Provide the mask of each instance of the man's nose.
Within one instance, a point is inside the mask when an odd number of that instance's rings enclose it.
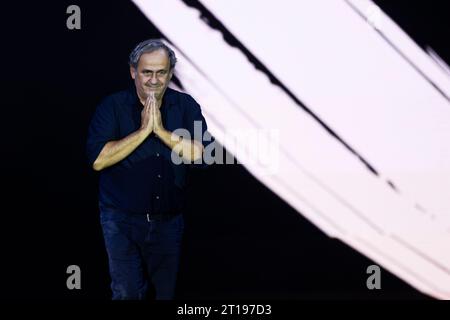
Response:
[[[156,74],[153,74],[150,79],[150,83],[153,84],[157,84],[158,80],[157,79]]]

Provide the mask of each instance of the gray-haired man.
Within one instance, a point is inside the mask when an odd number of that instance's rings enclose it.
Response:
[[[175,53],[161,41],[150,39],[137,45],[130,55],[130,72],[135,84],[130,89],[116,93],[105,98],[96,109],[89,128],[87,147],[87,156],[93,169],[100,172],[99,195],[100,216],[109,262],[113,299],[145,299],[149,282],[154,285],[157,299],[172,299],[174,295],[181,243],[184,227],[183,213],[185,201],[185,186],[187,162],[192,162],[202,157],[204,147],[203,142],[176,135],[173,131],[184,128],[193,138],[195,121],[202,129],[202,135],[208,128],[199,106],[191,96],[174,90],[168,87],[176,62]],[[181,164],[174,164],[171,155],[174,149],[185,161]]]

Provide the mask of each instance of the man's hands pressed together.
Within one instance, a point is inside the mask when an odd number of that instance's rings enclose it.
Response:
[[[178,135],[167,130],[163,127],[160,109],[162,101],[157,99],[156,98],[153,92],[148,97],[141,115],[145,132],[149,134],[153,131],[157,137],[173,151],[188,162],[192,162],[202,157],[203,151],[203,145],[199,142],[194,140],[186,139]]]
[[[159,109],[161,105],[161,101],[157,101],[155,97],[154,93],[147,96],[147,98],[144,104],[143,110],[141,112],[141,129],[146,135],[150,135],[152,132],[156,132],[162,129],[162,125],[161,114]]]
[[[149,95],[146,100],[142,111],[141,112],[141,130],[147,134],[148,135],[152,134],[153,128],[153,118],[151,110],[150,112],[151,104],[150,105],[151,100],[150,95]]]
[[[158,101],[152,92],[147,98],[144,105],[143,109],[141,113],[141,129],[149,136],[153,131],[157,135],[165,130],[162,123],[162,119],[160,109],[162,102],[161,100]]]

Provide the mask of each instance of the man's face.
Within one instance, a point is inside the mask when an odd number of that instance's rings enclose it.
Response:
[[[134,80],[138,95],[141,101],[145,101],[150,93],[154,92],[155,96],[158,100],[162,99],[164,93],[170,81],[173,72],[170,68],[170,64],[168,56],[165,50],[162,49],[151,52],[142,54],[138,63],[137,69],[130,67],[131,76]]]

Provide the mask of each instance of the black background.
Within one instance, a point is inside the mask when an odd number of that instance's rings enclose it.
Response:
[[[110,299],[107,261],[97,210],[97,176],[86,164],[84,149],[88,123],[97,103],[106,95],[122,89],[130,84],[127,60],[129,52],[140,40],[162,36],[130,1],[42,1],[25,3],[14,2],[3,5],[1,25],[2,34],[2,148],[1,244],[0,285],[2,298],[31,299]],[[243,167],[236,165],[216,165],[204,171],[196,171],[192,174],[189,203],[186,215],[186,231],[176,298],[188,299],[267,298],[414,298],[428,298],[386,271],[382,269],[382,289],[370,291],[366,287],[366,267],[374,263],[338,240],[329,238],[250,175]],[[448,8],[444,1],[399,1],[377,0],[377,4],[423,47],[429,45],[449,64],[450,58]],[[79,265],[82,272],[82,289],[70,291],[66,287],[66,267],[73,264]],[[71,3],[81,7],[81,30],[67,30],[66,25],[66,9]]]

